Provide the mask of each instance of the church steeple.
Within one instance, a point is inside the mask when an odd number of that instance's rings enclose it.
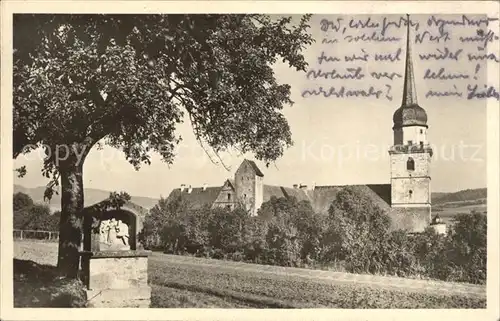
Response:
[[[403,95],[402,102],[402,106],[405,107],[415,105],[417,105],[417,95],[414,76],[412,58],[411,54],[410,35],[410,18],[407,13],[407,27],[406,50],[405,72],[404,85]]]
[[[412,60],[410,30],[411,23],[410,20],[409,15],[407,15],[407,29],[405,71],[402,101],[401,107],[394,112],[393,119],[394,125],[393,129],[396,129],[415,125],[422,126],[427,128],[427,115],[424,109],[417,104],[417,95],[415,82],[415,78]]]
[[[428,227],[431,221],[431,188],[430,165],[432,154],[432,149],[427,142],[427,115],[424,109],[418,105],[411,51],[410,29],[411,25],[409,15],[407,15],[407,28],[405,73],[402,104],[395,112],[393,116],[394,127],[393,125],[394,143],[389,150],[391,173],[391,207],[396,215],[392,215],[394,225],[398,229],[404,229],[414,232],[422,232]]]

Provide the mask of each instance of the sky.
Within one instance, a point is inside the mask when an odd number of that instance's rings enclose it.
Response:
[[[294,146],[286,150],[283,156],[266,168],[263,163],[255,161],[263,172],[265,184],[287,186],[300,183],[309,185],[390,184],[389,148],[393,143],[392,117],[395,110],[401,106],[403,79],[395,75],[392,80],[383,77],[378,81],[369,74],[376,72],[404,74],[406,29],[403,23],[401,28],[387,22],[398,22],[401,16],[397,15],[352,16],[314,15],[310,23],[315,43],[303,51],[311,70],[327,72],[335,68],[338,74],[347,74],[347,68],[361,68],[363,79],[308,79],[306,73],[297,71],[280,62],[273,67],[278,82],[291,84],[293,106],[285,106],[284,113],[291,128]],[[433,20],[429,15],[415,15],[410,18],[416,25],[411,29],[412,55],[419,105],[426,110],[428,117],[428,141],[435,149],[431,164],[432,192],[451,192],[464,189],[486,187],[486,99],[467,99],[467,85],[477,84],[482,89],[486,79],[486,64],[468,60],[467,53],[480,54],[487,53],[477,48],[480,42],[461,42],[460,37],[476,37],[480,28],[486,35],[492,25],[467,25],[481,17],[440,16]],[[243,158],[254,159],[252,154],[238,156],[235,152],[220,155],[225,165],[212,163],[194,137],[188,121],[177,128],[183,138],[173,165],[164,164],[156,153],[152,155],[152,165],[143,165],[138,172],[126,161],[122,152],[107,146],[101,150],[93,149],[87,157],[84,167],[84,187],[115,191],[125,191],[134,196],[166,197],[172,189],[184,184],[194,186],[219,186],[228,178],[232,177]],[[26,165],[28,172],[24,178],[14,178],[14,183],[29,187],[43,186],[49,181],[41,175],[41,150],[15,159],[14,167]],[[383,93],[378,97],[326,97],[322,96],[302,97],[303,91],[317,89],[321,86],[326,90],[332,86],[339,90],[343,86],[350,90],[367,90],[371,86]],[[439,27],[444,20],[464,23],[465,25],[444,24],[440,35],[448,32],[449,40],[414,42],[415,35],[425,33],[439,35]],[[380,35],[386,18],[385,38],[401,38],[393,42],[358,41],[348,42],[345,36]],[[467,75],[468,79],[423,79],[427,69],[437,72],[441,67],[447,73]],[[420,59],[420,54],[433,53],[446,48],[453,53],[458,52],[457,59],[433,60]],[[443,92],[451,89],[460,92],[463,96],[425,97],[429,90]],[[394,62],[374,60],[375,53],[395,55],[400,47],[402,51]],[[344,57],[368,53],[369,59],[346,62]],[[323,51],[325,56],[336,57],[342,61],[317,62]],[[369,17],[371,23],[362,28],[353,28],[359,20],[366,21]],[[330,27],[336,25],[341,18],[339,32]],[[323,43],[324,38],[330,39],[330,43]]]

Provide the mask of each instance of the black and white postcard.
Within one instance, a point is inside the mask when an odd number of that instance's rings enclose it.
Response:
[[[238,320],[242,319],[381,320],[421,319],[498,320],[499,108],[499,3],[489,2],[299,2],[291,1],[83,2],[7,1],[2,3],[1,216],[2,320],[167,319]]]

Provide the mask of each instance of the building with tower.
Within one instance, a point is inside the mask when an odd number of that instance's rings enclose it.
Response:
[[[393,145],[389,151],[391,168],[391,208],[396,209],[401,209],[401,219],[408,220],[404,225],[419,226],[417,225],[429,226],[431,218],[431,188],[430,163],[433,152],[427,140],[427,115],[424,109],[418,105],[411,52],[410,37],[410,29],[408,25],[407,32],[405,71],[402,102],[401,107],[396,110],[393,116]]]
[[[418,105],[411,53],[410,36],[410,27],[408,23],[407,30],[407,37],[404,84],[402,103],[393,116],[393,145],[389,148],[390,164],[390,184],[348,185],[370,198],[383,210],[391,216],[393,229],[405,229],[411,232],[421,232],[427,227],[431,225],[431,187],[430,164],[433,152],[427,139],[427,115],[424,109]],[[180,197],[185,199],[195,207],[207,206],[233,208],[239,203],[249,210],[253,215],[257,215],[260,205],[274,197],[294,197],[299,200],[308,200],[316,212],[326,212],[339,191],[347,185],[309,186],[301,184],[296,184],[292,187],[276,186],[264,184],[264,174],[253,161],[245,159],[236,171],[233,179],[227,179],[221,186],[213,187],[200,187],[194,188],[184,185],[170,193],[169,199]]]

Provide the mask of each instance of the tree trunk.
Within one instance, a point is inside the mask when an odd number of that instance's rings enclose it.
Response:
[[[61,202],[62,208],[61,212],[59,241],[58,268],[61,274],[74,279],[78,276],[79,264],[79,251],[82,240],[83,214],[84,203],[83,184],[83,160],[78,161],[71,161],[59,167],[61,178]]]

